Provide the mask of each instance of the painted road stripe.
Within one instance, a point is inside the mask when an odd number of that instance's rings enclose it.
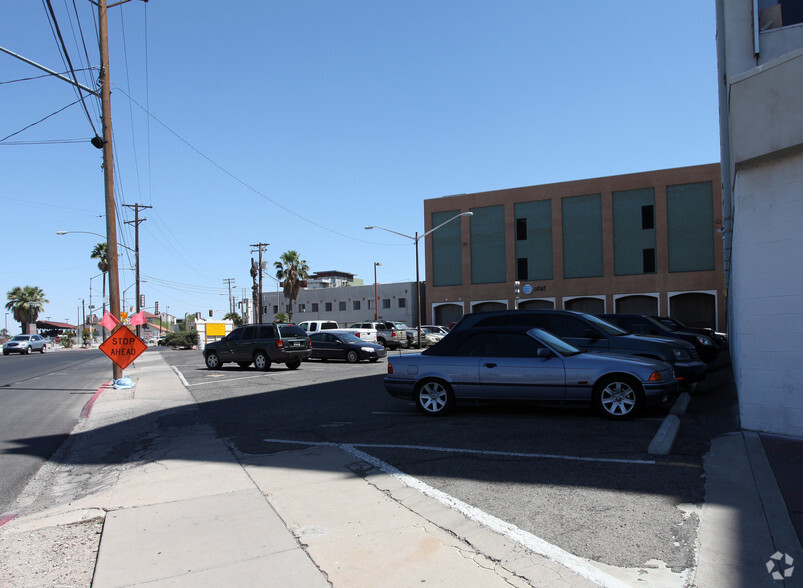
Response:
[[[355,447],[408,447],[403,446],[356,444],[342,444],[322,442],[308,443],[287,440],[265,439],[266,442],[284,443],[336,447],[370,464],[408,486],[459,512],[471,520],[531,550],[597,584],[606,588],[628,588],[628,584],[597,568],[587,561],[564,550],[534,535],[432,487],[418,479],[403,473],[393,466],[359,450]],[[500,455],[502,452],[473,452]],[[509,454],[513,455],[530,455],[528,454]]]

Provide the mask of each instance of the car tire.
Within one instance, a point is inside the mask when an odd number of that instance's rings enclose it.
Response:
[[[5,356],[9,355],[9,352],[4,350],[3,353],[4,357]]]
[[[260,351],[255,354],[253,362],[257,370],[262,371],[266,371],[270,370],[271,366],[271,362],[269,356],[264,352]]]
[[[236,363],[239,367],[244,369],[249,367],[251,364],[251,362],[244,361],[240,361]]]
[[[376,342],[386,348],[388,347],[386,340],[383,338],[379,337]]]
[[[359,353],[352,349],[346,352],[345,356],[345,360],[349,363],[355,363],[359,362]]]
[[[301,366],[301,359],[297,359],[295,360],[289,361],[285,363],[286,367],[291,370],[294,370]]]
[[[452,410],[454,403],[454,395],[449,385],[442,381],[433,379],[420,382],[415,389],[415,400],[419,410],[428,416],[443,416]]]
[[[44,346],[39,350],[41,354],[44,354],[46,349]]]
[[[205,361],[207,368],[212,369],[221,369],[222,363],[216,353],[212,352],[205,356]]]
[[[622,420],[632,418],[640,412],[643,406],[643,391],[641,385],[633,379],[623,376],[610,376],[600,380],[594,388],[594,402],[597,409],[603,416],[616,420]]]
[[[25,351],[25,355],[30,355],[32,350],[30,346],[28,346]]]
[[[371,363],[375,363],[380,359],[377,357],[372,357],[368,359]]]

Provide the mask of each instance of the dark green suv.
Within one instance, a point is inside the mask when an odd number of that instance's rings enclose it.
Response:
[[[207,343],[203,351],[206,366],[211,369],[219,369],[224,363],[235,362],[243,369],[253,364],[257,369],[263,371],[269,370],[272,363],[284,363],[288,369],[297,369],[303,359],[309,358],[311,351],[310,339],[304,330],[293,324],[272,323],[243,326],[236,329],[218,341]]]

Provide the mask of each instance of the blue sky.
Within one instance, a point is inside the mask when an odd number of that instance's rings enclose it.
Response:
[[[234,296],[250,296],[251,243],[270,242],[264,258],[272,263],[286,250],[296,249],[314,271],[341,270],[373,283],[373,263],[378,260],[380,283],[415,279],[413,242],[387,232],[363,230],[373,224],[407,234],[424,231],[423,201],[428,198],[715,162],[719,161],[714,3],[691,0],[672,2],[635,1],[551,3],[536,0],[379,2],[366,0],[223,3],[204,0],[136,0],[109,10],[117,204],[146,204],[140,229],[142,288],[148,308],[156,301],[173,315],[214,310],[217,318],[229,310],[226,278],[234,278]],[[4,294],[15,286],[38,285],[50,301],[41,317],[75,323],[81,303],[100,305],[101,280],[90,250],[101,238],[86,234],[55,235],[60,230],[105,233],[102,154],[88,143],[99,123],[99,102],[88,98],[89,118],[77,104],[0,143],[4,250],[0,271],[0,288]],[[14,82],[43,73],[0,52],[0,140],[76,101],[72,86],[51,77]],[[0,45],[52,69],[65,71],[42,1],[6,0],[0,30]],[[73,65],[83,69],[87,63],[72,0],[51,0]],[[94,9],[87,0],[75,0],[91,66],[98,64]],[[122,244],[134,246],[132,209],[120,207],[117,221]],[[134,285],[133,260],[120,257],[121,291]],[[96,75],[80,72],[78,81],[91,86]],[[126,306],[134,305],[133,286],[126,293]],[[20,327],[8,316],[10,332]]]

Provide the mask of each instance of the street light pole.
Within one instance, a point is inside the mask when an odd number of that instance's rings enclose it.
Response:
[[[453,220],[465,216],[472,216],[474,212],[463,212],[452,217],[435,227],[425,232],[419,236],[418,231],[412,236],[379,226],[373,225],[364,226],[366,230],[379,229],[410,239],[414,241],[415,249],[416,275],[417,305],[417,328],[418,346],[421,347],[421,301],[419,271],[419,261],[418,244],[419,240],[439,229]]]
[[[375,321],[378,321],[378,297],[377,276],[377,266],[383,265],[379,262],[374,262],[374,274],[375,296]]]

